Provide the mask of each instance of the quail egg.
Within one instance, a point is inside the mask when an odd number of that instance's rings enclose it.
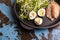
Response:
[[[37,19],[36,17],[34,21],[36,25],[39,25],[43,23],[43,19],[39,17],[37,17]]]
[[[29,16],[30,20],[36,19],[35,18],[37,15],[35,11],[31,11],[29,14]]]
[[[39,9],[38,12],[38,16],[43,17],[45,16],[45,9],[43,8],[41,9]]]

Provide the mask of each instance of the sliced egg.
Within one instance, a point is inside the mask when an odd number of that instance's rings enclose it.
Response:
[[[29,17],[32,21],[37,15],[35,11],[31,11],[29,14]]]
[[[38,17],[37,18],[36,17],[34,21],[36,25],[39,25],[43,23],[43,19]]]
[[[38,16],[43,17],[45,16],[45,9],[43,8],[39,10],[38,11]]]

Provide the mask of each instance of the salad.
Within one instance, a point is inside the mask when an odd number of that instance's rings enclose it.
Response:
[[[43,17],[45,14],[45,10],[46,6],[50,3],[46,0],[16,0],[16,3],[19,4],[20,16],[18,16],[22,19],[26,19],[25,18],[29,20],[32,20],[36,18],[38,16],[36,15],[41,16]]]

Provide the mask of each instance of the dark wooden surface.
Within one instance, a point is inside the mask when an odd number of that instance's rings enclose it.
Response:
[[[11,6],[11,0],[0,0],[0,3],[4,3],[9,6]]]
[[[4,14],[2,14],[1,10],[0,13],[0,27],[2,27],[2,24],[5,24],[3,23],[7,24],[9,20]]]

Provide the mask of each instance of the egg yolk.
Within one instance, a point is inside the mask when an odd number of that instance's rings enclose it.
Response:
[[[34,16],[34,13],[32,13],[32,16]]]
[[[40,15],[43,15],[44,13],[44,11],[42,10],[40,10]]]
[[[35,22],[36,20],[36,24],[37,22],[39,25],[40,19],[38,18],[36,18]]]

